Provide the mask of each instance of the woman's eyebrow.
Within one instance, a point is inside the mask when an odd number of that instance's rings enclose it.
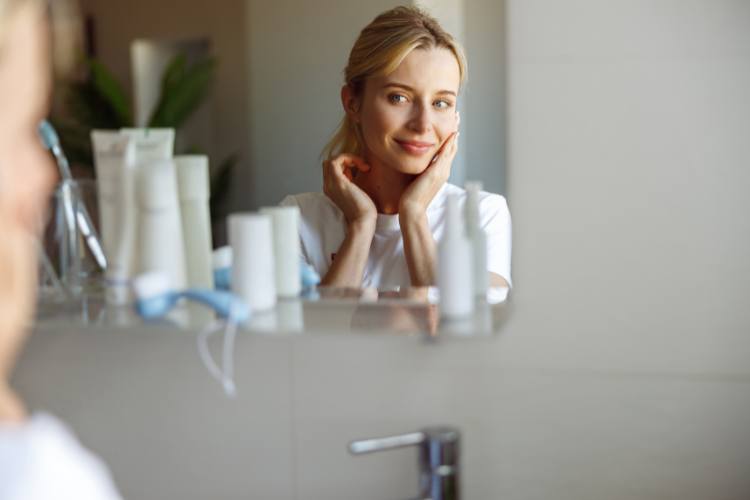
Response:
[[[391,82],[384,85],[383,84],[383,88],[387,88],[392,87],[401,88],[410,92],[414,92],[414,88],[407,85],[395,82]],[[455,91],[445,90],[440,90],[434,93],[437,95],[445,95],[443,94],[451,95],[455,97],[456,95]]]

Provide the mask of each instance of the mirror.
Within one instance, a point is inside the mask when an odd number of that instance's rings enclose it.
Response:
[[[393,6],[389,1],[362,4],[340,1],[324,10],[316,3],[298,1],[276,2],[226,0],[210,7],[197,0],[182,1],[177,9],[172,2],[136,0],[120,4],[102,0],[81,0],[81,7],[85,22],[85,49],[99,72],[108,75],[110,84],[134,104],[130,112],[137,125],[148,125],[148,105],[154,106],[164,77],[155,78],[153,73],[169,71],[169,56],[185,51],[191,64],[213,57],[216,63],[204,77],[213,82],[203,100],[195,96],[194,111],[182,122],[177,123],[176,153],[199,150],[211,158],[211,207],[214,248],[227,243],[226,215],[276,204],[290,194],[322,191],[321,152],[344,116],[340,93],[348,54],[361,29],[379,14]],[[504,22],[504,2],[468,2],[464,0],[430,0],[416,3],[435,17],[463,45],[468,62],[467,80],[455,104],[461,115],[461,134],[448,181],[460,187],[468,180],[480,180],[487,192],[505,194],[505,123],[504,34],[495,28]],[[349,328],[368,330],[364,325],[379,324],[371,310],[385,309],[391,312],[399,300],[414,310],[414,300],[381,290],[375,300],[359,297],[329,295],[306,301],[305,314],[317,304],[356,302],[358,311]],[[94,175],[85,151],[71,159],[79,176]],[[417,326],[410,329],[430,331],[428,315],[418,318],[408,313]],[[60,109],[69,116],[77,111],[63,105]],[[106,129],[107,123],[82,124]],[[431,302],[425,296],[426,311]]]

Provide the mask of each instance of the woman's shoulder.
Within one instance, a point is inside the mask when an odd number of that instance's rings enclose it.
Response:
[[[42,413],[36,413],[27,422],[14,426],[0,426],[0,498],[26,498],[30,499],[58,497],[105,500],[112,500],[120,498],[108,468],[101,460],[81,445],[71,430],[63,423],[53,416]]]
[[[301,218],[306,219],[314,218],[318,219],[339,218],[344,217],[340,210],[324,193],[318,192],[307,192],[286,196],[280,203],[281,206],[297,206],[300,210]]]
[[[301,210],[305,208],[317,208],[322,207],[326,208],[331,206],[333,204],[329,198],[323,193],[319,192],[306,192],[297,194],[287,195],[280,203],[281,206],[298,206]]]

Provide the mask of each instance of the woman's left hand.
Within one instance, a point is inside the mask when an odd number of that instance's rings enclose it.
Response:
[[[447,181],[449,177],[453,160],[457,151],[459,132],[454,132],[443,144],[430,165],[420,174],[416,177],[402,195],[399,204],[399,218],[410,218],[423,216],[428,206],[437,193]]]

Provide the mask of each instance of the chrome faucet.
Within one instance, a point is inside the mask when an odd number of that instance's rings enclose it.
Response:
[[[460,500],[459,475],[459,450],[460,434],[457,429],[449,427],[430,427],[417,432],[400,435],[354,441],[349,444],[349,451],[356,455],[410,446],[419,446],[419,476],[420,500]]]

